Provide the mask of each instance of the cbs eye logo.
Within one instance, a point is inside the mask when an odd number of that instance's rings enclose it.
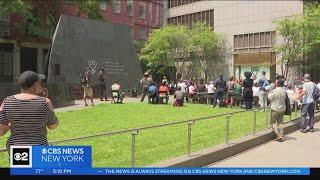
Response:
[[[31,146],[11,146],[10,149],[10,167],[32,167],[32,150]]]

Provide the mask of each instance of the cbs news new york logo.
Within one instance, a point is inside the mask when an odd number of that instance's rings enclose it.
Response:
[[[31,168],[32,166],[32,146],[10,146],[10,167],[13,168]]]

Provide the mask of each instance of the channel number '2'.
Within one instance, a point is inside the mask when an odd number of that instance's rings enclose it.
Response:
[[[22,153],[15,153],[14,155],[14,159],[17,161],[28,161],[28,153],[24,152]]]

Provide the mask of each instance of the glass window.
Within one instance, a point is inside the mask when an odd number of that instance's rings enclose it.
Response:
[[[107,3],[105,2],[101,2],[99,6],[99,7],[100,10],[104,10],[105,12],[107,5]]]
[[[141,28],[139,34],[140,32],[140,40],[146,40],[146,29],[145,28]]]
[[[13,44],[10,44],[0,43],[0,82],[13,82]]]
[[[134,14],[134,4],[133,0],[127,0],[127,16],[133,16]]]
[[[8,21],[4,19],[0,19],[0,38],[9,38],[9,26]]]
[[[146,4],[144,3],[140,3],[139,10],[139,17],[143,19],[147,18],[146,17]]]
[[[119,0],[114,0],[112,3],[113,12],[116,13],[121,13],[121,1]]]

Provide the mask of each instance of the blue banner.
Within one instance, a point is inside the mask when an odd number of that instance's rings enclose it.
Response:
[[[13,168],[81,168],[91,168],[92,162],[92,150],[90,146],[11,146],[10,149],[11,153],[10,154],[10,163],[11,161],[10,167]]]
[[[92,156],[91,147],[89,146],[33,146],[32,149],[32,168],[40,168],[38,167],[45,168],[75,168],[79,167],[86,168],[91,168],[92,162]]]
[[[310,175],[310,168],[16,168],[11,170],[11,175]]]

